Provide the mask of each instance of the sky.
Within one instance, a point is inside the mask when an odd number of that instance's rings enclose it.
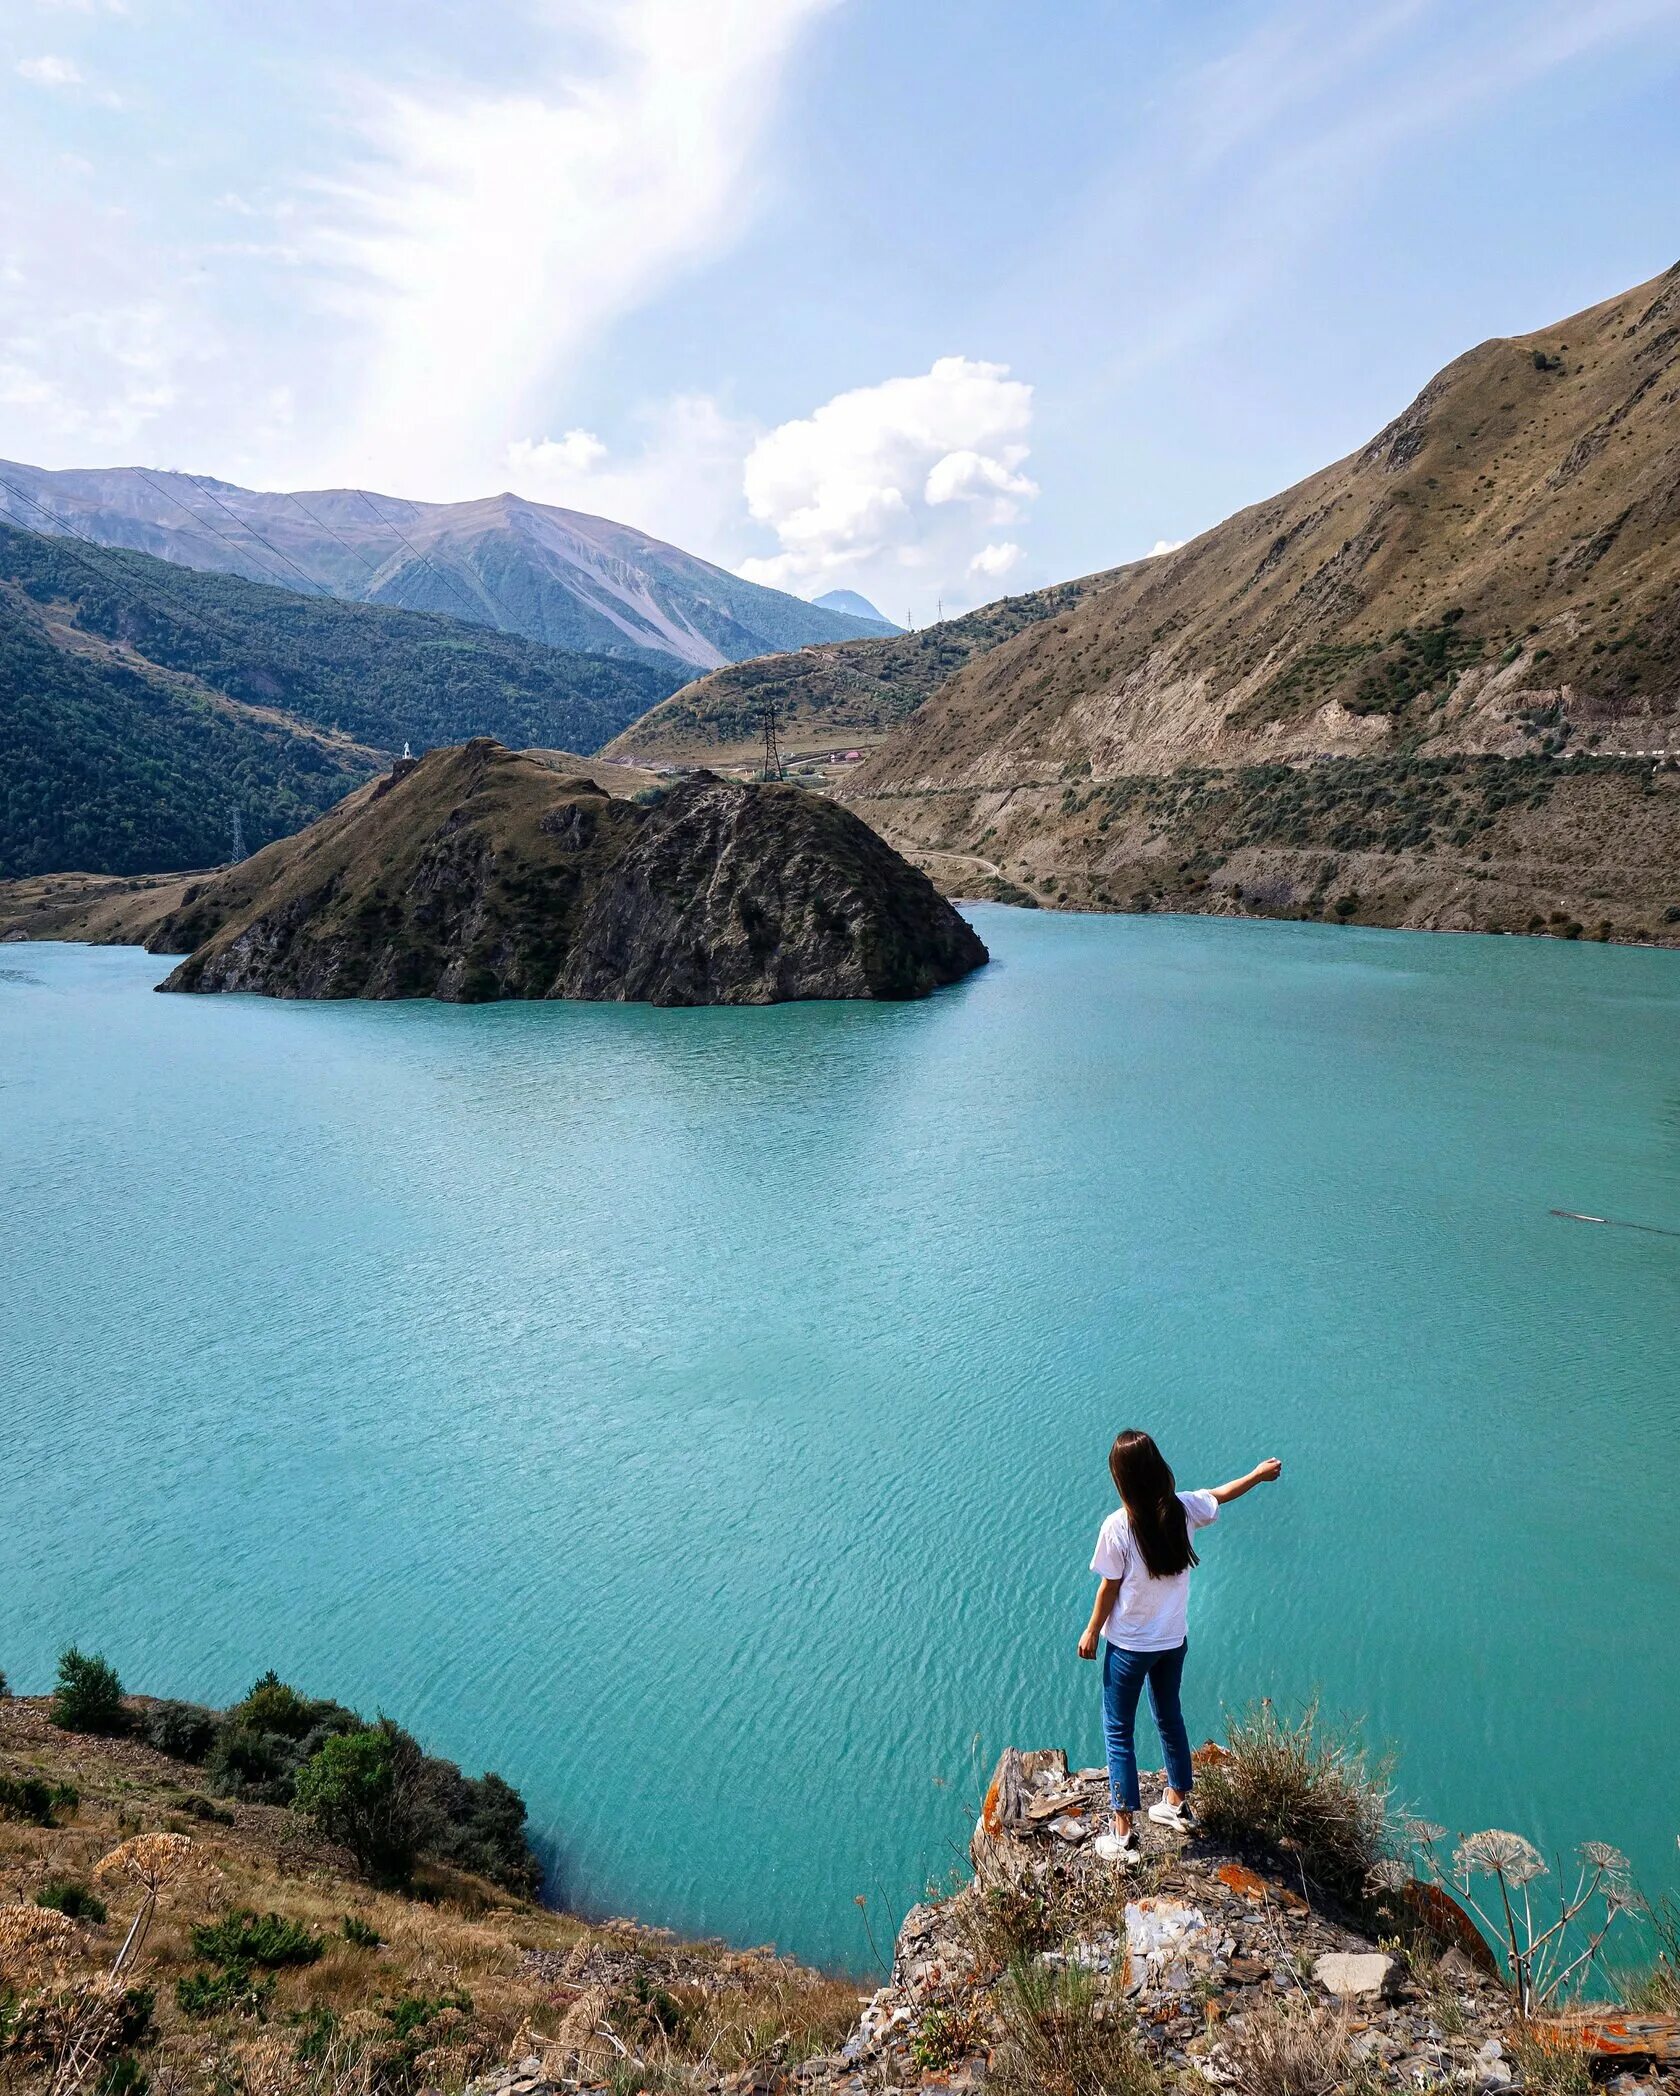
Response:
[[[809,596],[849,587],[911,622],[1151,554],[1362,444],[1449,359],[1483,338],[1540,328],[1680,260],[1680,0],[790,0],[104,0],[0,0],[0,455],[47,466],[149,464],[267,488],[361,485],[425,501],[512,491],[633,524],[757,580]]]

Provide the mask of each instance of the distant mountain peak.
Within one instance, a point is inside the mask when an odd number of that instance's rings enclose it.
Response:
[[[905,630],[888,619],[866,598],[859,593],[849,589],[834,589],[812,600],[813,608],[869,621],[883,631],[895,633]]]

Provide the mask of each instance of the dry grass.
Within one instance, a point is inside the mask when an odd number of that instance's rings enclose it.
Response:
[[[1387,1768],[1374,1767],[1353,1731],[1324,1724],[1314,1703],[1290,1720],[1265,1700],[1229,1726],[1228,1755],[1200,1774],[1196,1796],[1199,1815],[1211,1836],[1239,1847],[1258,1847],[1292,1857],[1308,1885],[1355,1909],[1363,1903],[1370,1873],[1392,1848]]]
[[[1615,1973],[1616,1997],[1629,2009],[1658,2014],[1680,2015],[1680,1902],[1665,1897],[1650,1905],[1646,1921],[1655,1943],[1655,1952],[1646,1965]]]
[[[987,2086],[999,2096],[1160,2096],[1161,2077],[1141,2046],[1132,2019],[1121,1998],[1078,1968],[1018,1960],[1010,1969],[996,1997],[1003,2034],[993,2056]]]
[[[1227,2031],[1223,2046],[1235,2086],[1242,2096],[1327,2096],[1356,2077],[1349,2046],[1350,2028],[1346,2012],[1298,1997],[1262,2003]]]
[[[1505,2048],[1518,2069],[1526,2096],[1588,2096],[1593,2085],[1588,2054],[1550,2030],[1544,2037],[1518,2022],[1505,2040]]]
[[[144,1892],[119,1869],[105,1872],[106,1923],[73,1923],[32,1903],[49,1880],[92,1880],[101,1861],[138,1835],[188,1834],[192,1865],[162,1889],[141,1959],[125,1980],[155,1993],[155,2036],[135,2057],[157,2096],[406,2096],[419,2088],[451,2091],[488,2066],[533,2052],[556,2064],[578,2060],[635,2088],[683,2087],[695,2062],[721,2070],[769,2062],[784,2066],[838,2047],[857,2019],[857,1987],[775,1958],[618,1924],[595,1927],[527,1903],[467,1874],[428,1865],[416,1876],[417,1898],[373,1890],[289,1811],[231,1801],[222,1819],[202,1820],[185,1807],[198,1773],[132,1740],[93,1741],[54,1733],[37,1704],[0,1700],[0,1769],[74,1781],[81,1804],[53,1828],[0,1818],[0,1951],[16,1941],[0,1981],[40,2000],[108,1973]],[[208,1967],[192,1946],[192,1928],[244,1909],[277,1914],[322,1938],[318,1959],[252,1975],[266,2020],[231,2012],[197,2021],[176,2002],[177,1983]],[[0,2044],[0,2092],[42,2088],[43,2062]],[[382,1938],[377,1948],[358,1945],[343,1934],[351,1915]]]

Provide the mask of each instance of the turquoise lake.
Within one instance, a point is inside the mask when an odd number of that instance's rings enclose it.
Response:
[[[1680,1234],[1680,1145],[1680,953],[1160,917],[1072,917],[976,908],[995,964],[926,1004],[664,1012],[587,1006],[308,1005],[150,994],[168,964],[131,949],[0,948],[0,1662],[18,1690],[44,1689],[67,1641],[105,1652],[133,1688],[226,1703],[264,1670],[408,1724],[430,1748],[518,1783],[568,1900],[867,1970],[859,1895],[883,1944],[905,1904],[958,1860],[990,1761],[1010,1741],[1100,1759],[1096,1672],[1075,1659],[1114,1431],[1151,1428],[1187,1485],[1213,1484],[1277,1453],[1285,1481],[1234,1506],[1204,1541],[1185,1691],[1194,1738],[1251,1697],[1311,1695],[1399,1745],[1403,1797],[1450,1828],[1514,1827],[1552,1849],[1592,1836],[1627,1850],[1650,1891],[1675,1889],[1680,1698]],[[1644,1231],[1557,1220],[1555,1208],[1642,1223]]]

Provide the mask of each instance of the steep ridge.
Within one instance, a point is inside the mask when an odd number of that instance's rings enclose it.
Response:
[[[143,893],[135,898],[150,950],[189,954],[161,987],[171,990],[239,990],[302,998],[580,999],[681,1005],[773,1003],[797,998],[919,998],[983,963],[986,949],[949,904],[866,825],[832,802],[787,786],[741,787],[706,775],[632,802],[485,738],[429,755],[356,792],[308,830],[184,891],[161,923]]]
[[[50,471],[2,461],[0,515],[29,528],[51,532],[56,521],[103,544],[133,548],[187,566],[481,623],[553,646],[703,670],[767,651],[879,632],[876,625],[746,581],[631,527],[505,493],[459,504],[422,503],[357,489],[259,492],[210,478],[135,468]]]
[[[854,737],[872,741],[907,718],[939,685],[968,663],[1036,622],[1066,611],[1109,577],[1098,576],[995,602],[927,628],[833,645],[816,645],[727,667],[682,687],[615,738],[610,754],[628,761],[674,762],[739,761],[756,749],[765,707],[772,702],[791,749]]]
[[[343,603],[179,568],[142,554],[100,550],[0,527],[0,878],[64,870],[134,874],[215,863],[229,852],[236,826],[254,848],[311,822],[410,739],[418,746],[488,731],[513,740],[594,747],[663,692],[668,676],[649,665],[557,651],[453,619]]]
[[[1350,915],[1382,922],[1486,924],[1511,929],[1608,921],[1611,936],[1672,936],[1674,787],[1637,756],[1680,749],[1680,265],[1655,281],[1531,336],[1485,343],[1448,367],[1364,449],[1161,558],[1119,570],[1081,601],[966,664],[859,770],[847,798],[900,843],[951,854],[943,873],[959,887],[1015,883],[1053,901]],[[1487,831],[1516,802],[1553,814]],[[1183,795],[1150,785],[1187,768]]]

